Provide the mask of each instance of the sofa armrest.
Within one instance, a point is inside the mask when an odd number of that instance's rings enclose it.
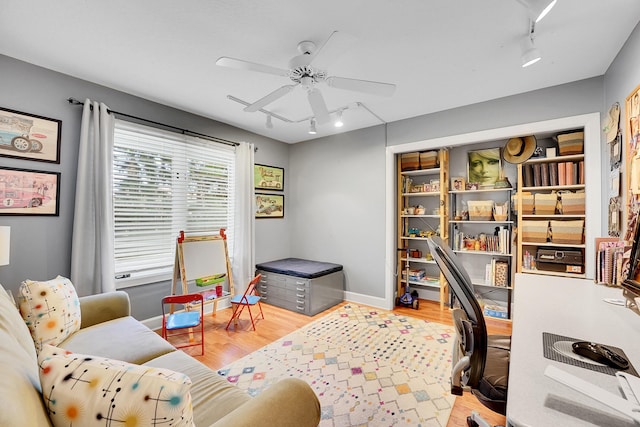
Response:
[[[320,421],[320,404],[315,394],[309,385],[302,380],[291,378],[287,378],[279,381],[214,423],[209,427],[253,427],[257,426],[266,427],[317,427]]]
[[[97,324],[107,321],[130,315],[130,303],[128,294],[123,291],[110,292],[81,297],[79,298],[81,311],[81,328],[85,328]]]

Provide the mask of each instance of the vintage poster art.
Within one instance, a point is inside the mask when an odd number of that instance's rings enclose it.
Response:
[[[267,194],[255,193],[255,212],[256,218],[284,218],[284,195],[276,194]]]
[[[60,172],[48,172],[0,167],[0,215],[46,215],[59,216],[59,194]]]
[[[54,163],[60,163],[61,120],[53,119],[8,109],[0,108],[0,156]]]
[[[494,186],[496,182],[501,176],[502,167],[500,151],[500,147],[477,150],[468,152],[468,183],[471,184],[477,183],[480,187],[487,187]]]
[[[271,190],[284,191],[284,169],[282,168],[258,164],[254,164],[254,188],[261,190]]]

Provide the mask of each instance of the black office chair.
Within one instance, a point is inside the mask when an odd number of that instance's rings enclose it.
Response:
[[[501,335],[488,336],[482,309],[476,298],[471,280],[455,254],[438,236],[428,238],[428,244],[432,255],[447,281],[451,290],[459,303],[460,308],[454,308],[452,314],[457,333],[457,340],[454,345],[453,356],[454,365],[452,369],[451,386],[451,394],[462,395],[463,390],[470,390],[482,404],[495,412],[506,415],[507,390],[510,347],[510,337]],[[466,420],[469,426],[479,425],[471,416]]]

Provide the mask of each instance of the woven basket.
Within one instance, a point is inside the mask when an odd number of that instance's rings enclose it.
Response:
[[[469,217],[470,220],[481,221],[491,221],[493,214],[493,209],[494,201],[468,201]]]
[[[533,214],[534,210],[534,195],[530,193],[522,193],[522,214],[524,215],[528,215]]]
[[[549,221],[535,220],[523,220],[521,222],[523,241],[525,242],[540,243],[544,243],[547,241],[549,226]]]
[[[557,136],[559,151],[559,156],[578,154],[583,154],[584,136],[584,132],[571,132],[573,133],[561,134]]]
[[[572,215],[585,214],[585,192],[560,192],[561,205],[562,213],[565,214]]]
[[[570,220],[572,221],[551,220],[551,239],[552,243],[565,244],[582,244],[583,242],[584,220]]]
[[[537,193],[534,198],[535,210],[535,215],[551,215],[555,214],[557,205],[558,199],[557,193]]]

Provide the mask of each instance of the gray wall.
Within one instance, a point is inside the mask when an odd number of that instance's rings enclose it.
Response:
[[[385,200],[385,147],[422,140],[593,112],[605,114],[612,101],[622,102],[640,81],[640,31],[637,27],[605,76],[427,115],[339,135],[304,142],[290,146],[213,121],[5,57],[0,55],[2,106],[63,120],[62,160],[60,165],[0,158],[0,165],[62,172],[60,217],[3,217],[0,224],[12,226],[11,266],[0,267],[0,282],[10,289],[16,289],[22,279],[47,279],[59,274],[68,275],[78,138],[81,109],[67,105],[66,99],[71,96],[80,99],[87,97],[105,102],[113,109],[224,138],[254,142],[258,148],[255,162],[285,167],[285,218],[256,220],[256,261],[260,262],[290,256],[295,256],[344,264],[348,297],[358,300],[379,299],[384,297],[385,239],[385,204],[394,202]],[[157,315],[156,301],[167,291],[168,283],[127,289],[134,302],[134,315],[142,319]],[[603,169],[608,164],[603,154]]]
[[[1,107],[62,120],[61,162],[57,164],[13,159],[0,156],[0,166],[61,172],[60,203],[60,213],[59,217],[37,216],[1,216],[0,225],[11,225],[11,265],[0,267],[0,282],[5,288],[16,290],[23,279],[47,280],[59,274],[68,277],[70,273],[71,238],[80,124],[82,108],[68,104],[67,98],[72,97],[82,100],[89,98],[103,102],[114,110],[229,140],[253,142],[258,149],[255,156],[256,162],[288,168],[289,145],[206,118],[168,107],[4,56],[0,54],[0,68],[2,75],[0,81]],[[289,229],[286,224],[287,220],[272,219],[256,224],[257,243],[256,258],[269,258],[273,255],[281,257],[289,254]],[[132,299],[133,314],[141,320],[160,314],[159,298],[170,291],[170,283],[166,283],[126,288]],[[266,244],[273,236],[278,236],[278,245]]]

